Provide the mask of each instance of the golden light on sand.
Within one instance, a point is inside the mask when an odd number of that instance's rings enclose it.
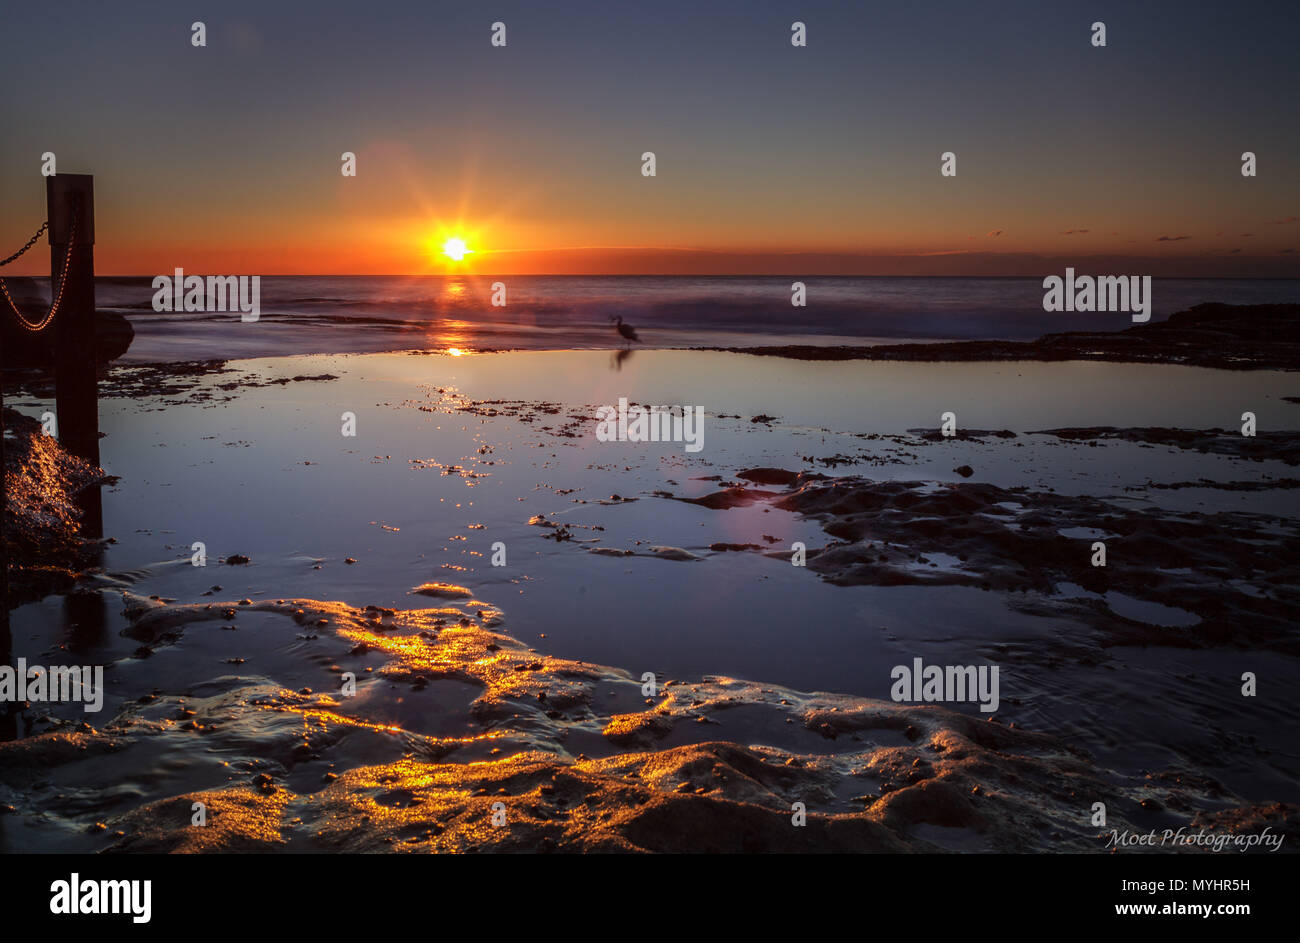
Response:
[[[463,261],[466,255],[470,254],[474,251],[468,248],[465,241],[459,237],[450,237],[443,243],[442,250],[443,254],[448,258],[454,261]]]

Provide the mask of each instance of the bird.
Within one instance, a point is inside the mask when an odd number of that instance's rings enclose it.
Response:
[[[620,315],[610,319],[615,323],[617,332],[626,340],[639,342],[639,337],[636,331],[631,325],[625,323]]]

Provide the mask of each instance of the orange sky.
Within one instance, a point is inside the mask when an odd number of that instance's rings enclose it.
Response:
[[[6,14],[22,43],[10,50],[5,147],[0,154],[0,256],[20,246],[45,216],[41,154],[57,153],[59,171],[95,174],[99,274],[150,275],[183,269],[214,274],[417,274],[449,271],[436,247],[447,234],[462,234],[475,250],[469,267],[482,274],[1039,274],[1069,265],[1154,274],[1300,275],[1293,30],[1285,11],[1234,18],[1230,33],[1216,17],[1152,2],[1113,14],[1113,43],[1103,50],[1089,43],[1087,4],[1016,2],[1003,18],[957,2],[932,17],[905,5],[809,3],[810,45],[792,49],[785,5],[755,0],[737,12],[698,4],[597,4],[583,13],[505,0],[514,40],[494,50],[475,4],[431,11],[427,4],[397,3],[383,17],[355,16],[354,5],[322,0],[305,30],[298,12],[263,4],[209,13],[209,47],[195,51],[164,15],[129,3],[82,8],[76,31],[21,5]],[[30,254],[7,272],[48,275],[48,251]],[[1242,177],[1241,153],[1258,154],[1258,175]],[[957,176],[940,175],[941,154],[955,152]],[[356,177],[339,174],[344,151],[357,155]],[[640,173],[645,151],[656,153],[656,176]]]

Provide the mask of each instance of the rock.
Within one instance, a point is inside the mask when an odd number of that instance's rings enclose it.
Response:
[[[0,361],[4,366],[47,367],[52,365],[52,346],[54,334],[50,329],[36,335],[25,331],[13,322],[12,313],[0,318]],[[134,330],[125,317],[115,312],[97,311],[95,322],[95,347],[97,363],[106,363],[122,356],[130,346],[134,337]],[[31,320],[43,315],[49,306],[48,291],[37,286],[35,279],[9,277],[6,281],[20,310]]]
[[[444,582],[428,582],[414,588],[411,593],[438,598],[469,598],[472,594],[467,588]]]

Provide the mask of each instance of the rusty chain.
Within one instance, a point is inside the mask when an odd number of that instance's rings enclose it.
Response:
[[[66,287],[67,275],[76,234],[77,214],[75,206],[70,223],[68,241],[58,291],[55,295],[49,310],[41,320],[34,324],[26,319],[12,299],[4,279],[0,277],[0,291],[8,304],[9,308],[21,327],[32,333],[38,333],[44,330],[57,314]],[[7,264],[20,256],[33,246],[40,236],[48,227],[47,220],[24,247],[4,261],[0,265]]]
[[[0,267],[4,266],[14,261],[21,256],[33,246],[48,227],[48,221],[44,221],[36,232],[27,242],[23,247],[13,254],[0,262]]]

